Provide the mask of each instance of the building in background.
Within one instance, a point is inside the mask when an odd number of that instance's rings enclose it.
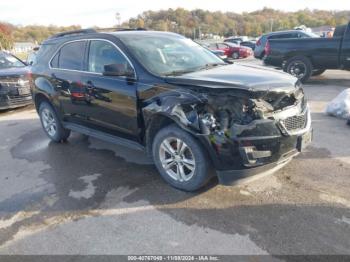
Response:
[[[37,45],[35,43],[29,42],[15,42],[11,51],[12,52],[16,54],[17,53],[27,53],[33,50]]]
[[[330,26],[319,26],[321,27],[317,27],[311,28],[313,33],[314,33],[321,36],[321,37],[325,37],[327,36],[329,32],[333,32],[334,31],[334,27]]]

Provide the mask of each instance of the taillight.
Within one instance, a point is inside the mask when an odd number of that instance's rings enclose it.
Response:
[[[256,43],[256,46],[260,46],[261,44],[261,38],[259,38]]]
[[[270,41],[267,41],[265,46],[264,51],[266,56],[271,54],[271,48],[269,42]]]
[[[32,74],[30,71],[26,73],[25,78],[30,81],[32,80]]]

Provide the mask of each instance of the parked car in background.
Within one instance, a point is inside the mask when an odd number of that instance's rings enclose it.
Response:
[[[197,42],[195,43],[199,44],[204,47],[208,49],[214,54],[218,56],[220,58],[225,61],[227,60],[227,56],[223,50],[215,49],[210,49],[210,44],[202,42]]]
[[[263,35],[257,40],[255,49],[254,50],[254,57],[260,59],[264,58],[265,52],[265,46],[268,40],[276,39],[280,39],[301,38],[308,38],[319,37],[318,35],[308,32],[301,30],[289,30],[285,31],[281,31],[273,32],[266,34]]]
[[[254,41],[244,41],[240,43],[240,46],[245,46],[250,48],[254,51],[255,50],[256,42]]]
[[[136,149],[145,151],[151,156],[161,176],[171,185],[182,190],[191,191],[196,190],[206,185],[215,173],[209,171],[214,168],[221,184],[229,185],[239,179],[280,168],[305,148],[310,143],[312,135],[310,112],[302,89],[294,77],[269,69],[243,65],[225,63],[207,49],[180,35],[167,32],[144,31],[134,30],[99,33],[94,29],[60,33],[42,43],[36,62],[32,67],[32,76],[33,97],[44,131],[51,140],[58,142],[68,139],[71,130]]]
[[[227,42],[237,44],[239,45],[240,43],[245,41],[249,41],[249,38],[246,36],[243,36],[239,37],[230,37],[224,40],[224,42]]]
[[[29,79],[30,81],[30,74],[26,64],[18,58],[8,53],[0,51],[0,109],[6,109],[18,107],[27,105],[32,103],[31,93],[30,88]]]
[[[268,64],[280,67],[285,71],[295,76],[303,82],[307,81],[312,76],[321,74],[328,69],[343,69],[350,70],[350,22],[349,24],[336,27],[332,38],[306,38],[284,39],[271,39],[266,43],[264,62]]]
[[[221,50],[225,52],[225,55],[229,58],[237,59],[241,58],[245,58],[250,56],[253,55],[253,52],[251,48],[227,42],[223,43],[213,43],[209,45],[209,48],[212,50]]]
[[[226,53],[222,50],[210,50],[212,53],[216,55],[220,58],[225,61],[227,59],[227,55],[224,54]]]

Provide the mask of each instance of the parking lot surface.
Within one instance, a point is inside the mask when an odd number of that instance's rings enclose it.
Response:
[[[0,254],[217,254],[350,254],[350,127],[342,120],[325,115],[324,110],[327,103],[350,84],[350,73],[342,71],[328,71],[324,75],[313,79],[304,87],[312,110],[314,141],[310,147],[281,170],[272,175],[230,187],[218,185],[214,179],[208,187],[196,193],[185,193],[169,187],[160,177],[155,168],[142,153],[74,133],[67,143],[57,144],[50,142],[43,132],[35,110],[31,107],[0,113]]]

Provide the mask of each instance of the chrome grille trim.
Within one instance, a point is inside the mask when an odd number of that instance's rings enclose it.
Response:
[[[292,132],[297,131],[301,129],[305,128],[306,124],[307,118],[306,114],[302,115],[298,115],[289,117],[281,121],[283,125],[286,129],[287,131]]]
[[[309,109],[308,106],[307,106],[305,111],[298,115],[290,116],[286,118],[282,119],[278,122],[281,132],[285,135],[291,136],[292,135],[299,135],[304,133],[310,129],[311,127],[311,114]]]

